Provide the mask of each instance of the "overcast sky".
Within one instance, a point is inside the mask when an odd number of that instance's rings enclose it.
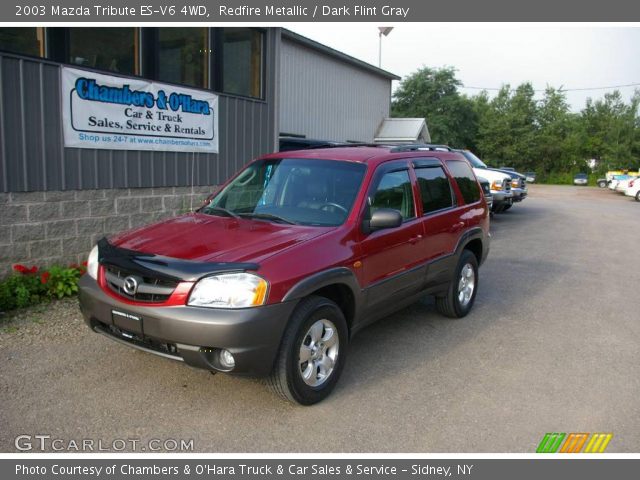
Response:
[[[403,24],[396,27],[382,42],[382,68],[403,77],[413,72],[423,65],[431,67],[454,66],[458,76],[465,86],[490,87],[496,88],[506,83],[516,86],[525,81],[531,81],[535,89],[543,89],[548,85],[567,89],[640,83],[640,27],[616,27],[497,24]],[[378,27],[373,24],[297,24],[287,28],[374,65],[378,65]],[[568,92],[567,98],[573,110],[578,111],[583,108],[587,97],[601,98],[607,90]],[[634,87],[619,89],[627,100],[632,95]],[[463,89],[464,93],[475,94],[477,90]]]

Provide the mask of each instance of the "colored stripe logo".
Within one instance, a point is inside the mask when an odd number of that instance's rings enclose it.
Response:
[[[546,433],[537,448],[535,453],[604,453],[609,443],[613,437],[613,433],[596,433],[592,434],[588,433]]]

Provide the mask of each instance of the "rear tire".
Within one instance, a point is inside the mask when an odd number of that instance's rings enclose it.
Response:
[[[452,318],[461,318],[467,315],[473,306],[478,286],[478,262],[475,255],[467,249],[463,250],[456,268],[455,274],[448,288],[446,296],[436,297],[436,309],[443,315]]]
[[[328,396],[336,385],[346,360],[348,345],[348,330],[345,318],[339,307],[329,299],[317,296],[312,296],[302,300],[294,312],[285,331],[276,361],[267,383],[272,391],[286,400],[303,405],[311,405],[319,402]]]

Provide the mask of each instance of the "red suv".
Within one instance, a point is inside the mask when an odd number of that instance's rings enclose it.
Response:
[[[289,401],[313,405],[332,391],[344,366],[350,341],[359,329],[410,304],[426,294],[436,295],[438,311],[449,317],[463,317],[471,310],[478,287],[478,268],[489,252],[489,213],[481,188],[468,162],[461,154],[439,146],[425,145],[345,146],[270,154],[253,161],[217,191],[197,211],[101,240],[89,256],[88,271],[80,283],[80,307],[90,328],[126,345],[212,371],[268,377],[271,388]]]

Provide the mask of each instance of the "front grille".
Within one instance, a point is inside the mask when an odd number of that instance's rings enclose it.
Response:
[[[506,192],[510,192],[511,188],[511,181],[506,179],[504,180],[503,181],[503,187]]]
[[[156,278],[130,271],[125,270],[111,265],[105,265],[105,276],[106,284],[110,290],[127,299],[140,302],[155,303],[161,303],[167,301],[177,286],[178,282]],[[127,293],[125,290],[125,278],[132,277],[136,280],[137,288],[134,294]]]

